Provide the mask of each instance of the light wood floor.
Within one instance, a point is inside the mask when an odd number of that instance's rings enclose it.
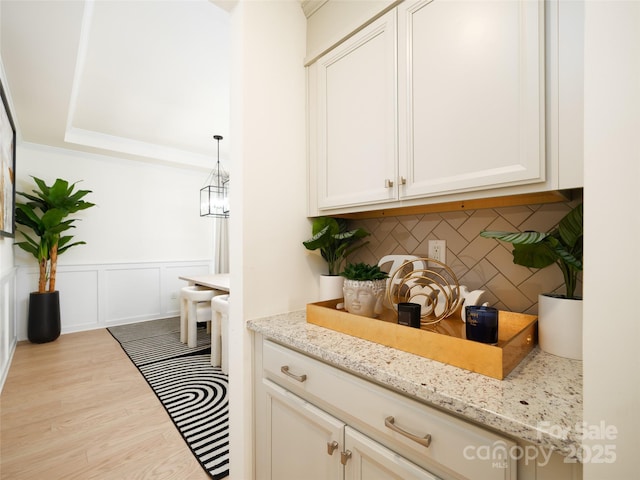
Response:
[[[155,395],[118,344],[105,329],[64,335],[54,342],[38,345],[26,343],[18,345],[0,399],[0,476],[3,480],[18,479],[79,479],[160,479],[194,480],[210,478],[196,460]]]

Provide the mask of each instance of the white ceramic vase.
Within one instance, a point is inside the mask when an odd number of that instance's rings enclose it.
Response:
[[[567,298],[546,294],[540,294],[538,305],[538,326],[539,346],[544,352],[571,359],[582,360],[582,300]]]
[[[319,297],[319,301],[324,301],[328,300],[339,299],[343,297],[343,289],[344,277],[337,275],[320,275],[319,291],[320,289]]]

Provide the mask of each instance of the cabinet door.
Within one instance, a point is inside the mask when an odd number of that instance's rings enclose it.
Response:
[[[400,198],[421,197],[543,181],[545,177],[544,114],[544,6],[542,1],[519,0],[507,1],[466,0],[454,1],[432,0],[416,0],[403,2],[398,8],[399,59],[408,63],[399,65],[399,142],[400,174],[407,181],[400,191]]]
[[[348,459],[343,455],[345,462],[345,480],[438,480],[433,475],[350,427],[345,428],[345,449]]]
[[[389,12],[318,60],[315,70],[317,75],[317,150],[311,154],[317,154],[315,173],[317,181],[318,208],[322,209],[353,205],[381,202],[397,199],[397,157],[396,138],[397,134],[396,83],[396,10]]]
[[[266,444],[260,447],[267,449],[265,471],[256,472],[257,478],[276,480],[297,479],[316,480],[342,479],[343,470],[340,460],[340,452],[343,445],[343,423],[304,400],[268,380],[264,380],[266,408]]]

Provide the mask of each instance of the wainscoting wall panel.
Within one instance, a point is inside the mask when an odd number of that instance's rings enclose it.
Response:
[[[184,275],[197,275],[206,274],[212,271],[212,263],[209,259],[200,261],[162,262],[83,265],[58,265],[56,289],[60,291],[62,333],[68,333],[179,315],[179,291],[188,284],[177,277]],[[19,266],[17,276],[16,306],[17,310],[17,332],[18,340],[27,340],[27,322],[29,293],[37,289],[38,270],[32,266]]]
[[[160,278],[160,268],[155,266],[143,266],[136,268],[128,266],[121,266],[117,268],[106,268],[103,274],[105,287],[103,292],[105,311],[105,319],[108,324],[119,323],[129,320],[146,319],[149,315],[157,316],[161,313],[160,302],[161,289]]]
[[[98,313],[94,307],[98,302],[98,272],[94,269],[83,269],[81,268],[75,269],[70,268],[65,270],[63,275],[58,275],[56,289],[60,291],[61,312],[65,312],[65,327],[69,329],[78,330],[87,329],[98,323]],[[67,295],[66,292],[73,292],[73,295]]]
[[[179,276],[194,276],[211,273],[213,271],[209,269],[209,263],[205,269],[202,265],[195,265],[191,266],[185,265],[168,265],[162,270],[163,276],[162,281],[169,295],[163,295],[161,299],[163,311],[169,312],[173,312],[173,315],[178,315],[180,307],[179,304],[179,293],[181,288],[188,284],[184,281],[179,279]]]
[[[16,328],[15,303],[16,293],[15,287],[16,283],[16,269],[12,268],[3,274],[0,280],[0,365],[0,391],[1,391],[8,372],[11,359],[17,343]]]

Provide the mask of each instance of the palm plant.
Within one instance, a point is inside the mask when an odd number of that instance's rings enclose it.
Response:
[[[18,229],[26,240],[15,243],[21,248],[35,257],[38,262],[39,270],[38,293],[54,292],[55,288],[58,256],[74,246],[87,243],[83,241],[72,242],[73,236],[62,233],[74,227],[75,219],[65,219],[71,214],[94,206],[95,204],[82,200],[91,190],[75,190],[76,183],[70,184],[65,180],[57,178],[52,186],[48,186],[44,181],[32,176],[37,186],[31,193],[17,192],[17,194],[27,199],[26,203],[16,203],[16,223],[25,227],[33,232],[34,236],[30,236],[25,229]]]
[[[368,243],[368,242],[353,245],[359,240],[371,234],[362,228],[347,230],[347,224],[346,220],[340,218],[324,217],[318,217],[313,220],[312,227],[312,237],[308,240],[302,243],[308,250],[313,250],[320,249],[321,255],[327,262],[328,266],[329,275],[338,275],[342,264],[346,260],[347,256]]]
[[[544,268],[554,263],[561,269],[564,279],[566,290],[566,295],[569,299],[574,297],[578,275],[583,269],[583,204],[581,203],[574,208],[561,220],[557,226],[547,233],[528,231],[515,233],[492,231],[484,231],[479,234],[486,238],[493,238],[512,243],[514,247],[513,251],[514,263],[531,268]]]

